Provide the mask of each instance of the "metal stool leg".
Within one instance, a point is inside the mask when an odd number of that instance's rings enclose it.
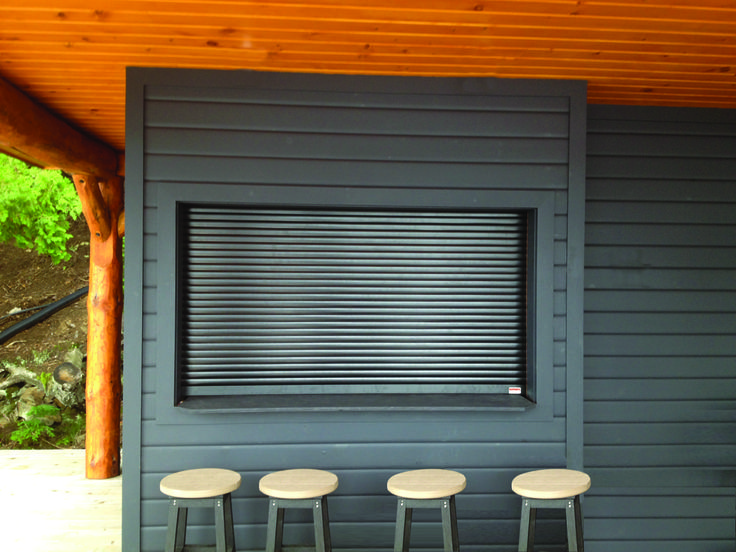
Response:
[[[584,526],[582,510],[581,501],[580,495],[575,497],[575,512],[577,531],[578,546],[579,552],[584,552]]]
[[[412,512],[412,508],[407,507],[406,500],[399,498],[397,505],[397,515],[395,533],[394,552],[408,552],[410,543],[411,528]]]
[[[566,509],[566,519],[568,547],[569,552],[584,552],[583,530],[582,519],[582,512],[580,504],[580,498],[579,495],[572,498],[568,499]]]
[[[315,539],[315,544],[316,552],[331,552],[331,539],[329,529],[329,519],[326,496],[313,500],[313,512]]]
[[[278,500],[272,499],[269,502],[269,508],[266,543],[266,552],[280,552],[282,547],[283,529],[284,510],[278,506]]]
[[[533,552],[536,515],[536,508],[533,508],[529,499],[524,499],[522,502],[520,530],[518,552]]]
[[[445,552],[459,552],[459,540],[457,528],[457,519],[454,496],[441,500],[441,507],[443,531],[444,549]]]
[[[178,499],[171,498],[169,502],[168,524],[165,548],[165,552],[181,552],[185,544],[186,536],[187,513],[188,511],[186,507],[181,507]]]
[[[224,515],[226,548],[228,552],[236,552],[234,534],[234,524],[232,510],[232,501],[231,494],[228,493],[224,498]]]
[[[231,501],[230,493],[214,500],[216,540],[216,552],[235,552],[234,545],[233,525]]]

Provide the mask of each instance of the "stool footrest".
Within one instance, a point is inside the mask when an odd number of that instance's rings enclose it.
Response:
[[[454,497],[442,497],[444,498],[432,499],[415,499],[399,498],[398,500],[404,503],[407,508],[439,508],[444,506],[448,501],[453,500],[454,502]]]
[[[217,552],[217,545],[186,545],[182,548],[177,550],[177,552]]]
[[[279,508],[292,508],[313,509],[317,504],[317,508],[323,501],[324,497],[314,497],[316,498],[300,499],[291,499],[269,498],[270,504]]]

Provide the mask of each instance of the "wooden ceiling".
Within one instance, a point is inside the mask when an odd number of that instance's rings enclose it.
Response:
[[[156,0],[1,0],[0,5],[0,76],[77,128],[120,152],[124,151],[125,66],[201,68],[357,74],[563,79],[588,80],[589,103],[736,108],[736,0],[504,0]]]

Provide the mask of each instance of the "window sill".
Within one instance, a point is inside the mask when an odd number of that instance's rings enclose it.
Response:
[[[338,395],[258,395],[236,396],[211,396],[191,397],[181,402],[177,408],[183,412],[189,411],[199,414],[220,414],[246,412],[286,412],[323,411],[327,412],[344,411],[476,411],[498,411],[521,412],[529,410],[537,406],[532,401],[520,395],[446,394],[379,394],[375,395],[355,394],[340,394]]]

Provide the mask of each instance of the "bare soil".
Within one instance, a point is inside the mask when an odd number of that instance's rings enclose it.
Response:
[[[40,309],[10,315],[15,310],[24,310],[47,305],[63,298],[88,285],[89,273],[89,231],[83,216],[72,224],[69,233],[73,236],[68,243],[68,249],[72,255],[71,260],[55,266],[49,257],[41,256],[34,251],[20,249],[11,244],[0,243],[0,332],[33,315]],[[64,355],[74,347],[86,354],[87,325],[86,294],[82,297],[38,324],[15,335],[0,346],[0,368],[7,363],[24,367],[36,373],[51,372],[64,361]],[[0,372],[0,383],[7,375]]]

